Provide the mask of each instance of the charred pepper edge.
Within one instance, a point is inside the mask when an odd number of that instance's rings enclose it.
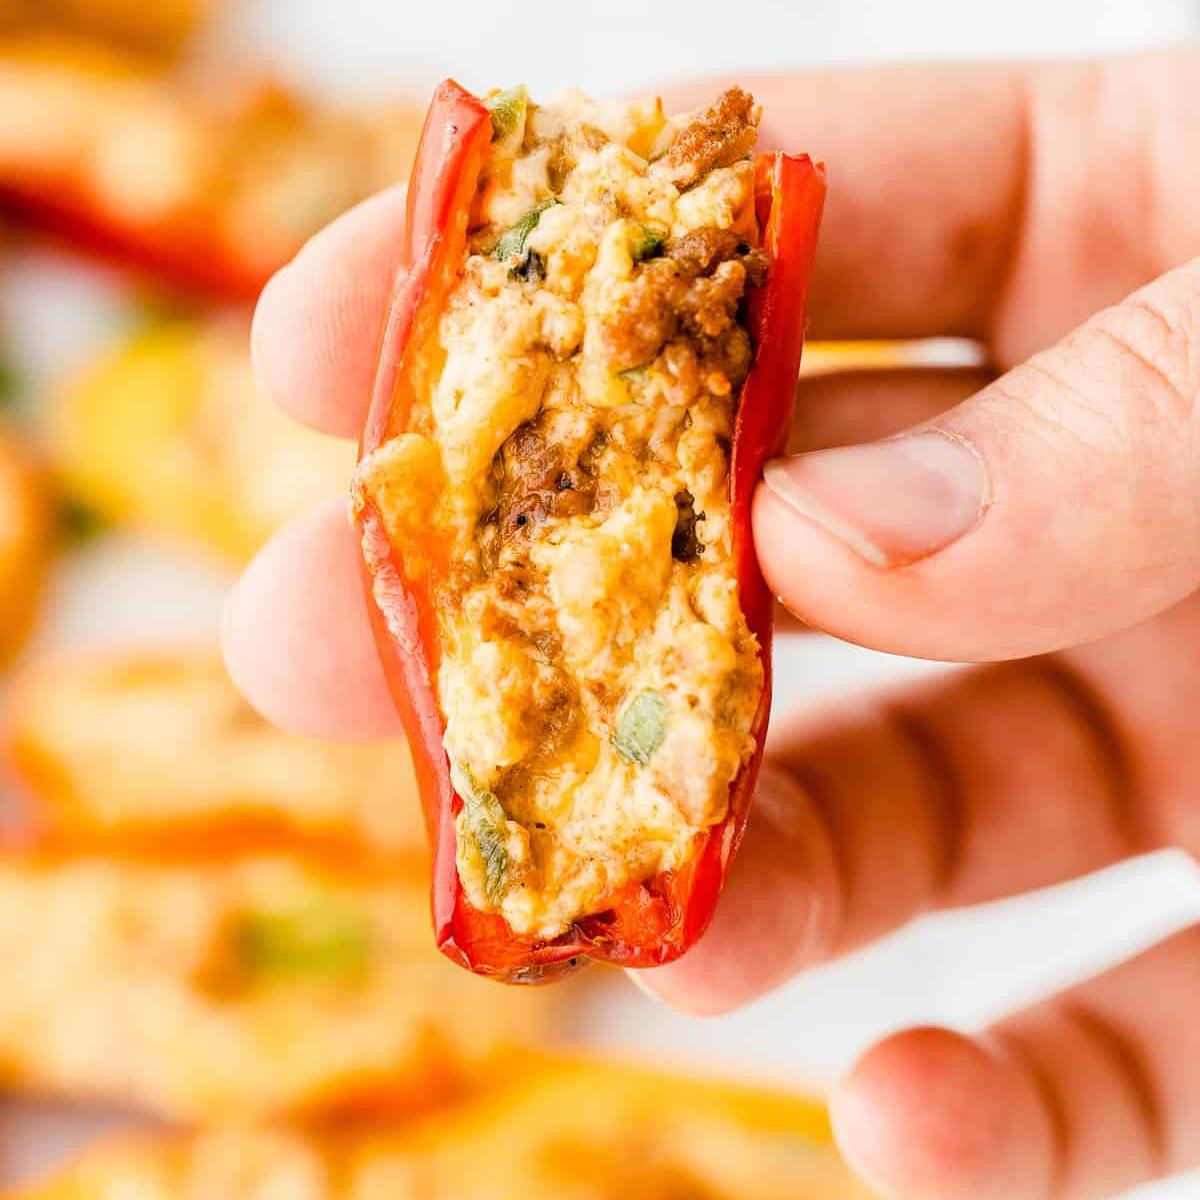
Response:
[[[696,852],[684,868],[621,889],[607,912],[588,915],[552,942],[515,934],[500,914],[476,911],[467,900],[457,873],[456,819],[464,799],[454,791],[433,684],[437,657],[436,624],[426,589],[406,577],[372,504],[361,501],[357,515],[364,545],[364,576],[372,622],[394,700],[410,737],[420,790],[435,854],[433,901],[436,939],[442,952],[470,970],[511,983],[543,983],[571,972],[590,958],[635,967],[657,966],[681,956],[699,937],[711,920],[730,860],[741,838],[762,756],[770,703],[773,600],[758,568],[750,535],[749,502],[766,458],[780,450],[791,421],[804,332],[804,307],[825,192],[824,169],[809,158],[775,154],[758,158],[756,204],[772,269],[748,305],[756,358],[741,392],[731,456],[730,483],[739,599],[750,630],[759,641],[764,687],[752,729],[757,749],[731,785],[728,816],[697,838]],[[386,325],[361,453],[369,453],[397,427],[416,387],[409,376],[420,371],[421,341],[436,329],[436,308],[451,286],[450,262],[465,250],[467,214],[494,125],[488,107],[450,80],[435,91],[414,168],[399,282]]]

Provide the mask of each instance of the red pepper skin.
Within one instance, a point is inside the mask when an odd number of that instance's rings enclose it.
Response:
[[[146,224],[133,222],[98,205],[90,195],[65,178],[52,187],[40,181],[27,183],[11,179],[0,183],[0,209],[8,217],[42,231],[57,240],[122,269],[128,269],[176,290],[196,293],[218,301],[253,302],[273,272],[285,263],[256,264],[245,261],[215,225],[201,220]]]
[[[677,959],[699,939],[712,918],[730,862],[744,831],[762,755],[770,708],[773,599],[759,569],[752,540],[749,508],[765,461],[782,450],[792,419],[804,336],[807,289],[825,195],[824,169],[807,158],[775,154],[759,158],[755,204],[771,261],[766,284],[750,298],[749,311],[756,358],[741,394],[733,439],[730,471],[735,560],[742,611],[759,644],[765,674],[762,698],[751,729],[758,748],[731,785],[728,814],[700,837],[688,866],[620,889],[607,911],[580,919],[564,934],[548,942],[515,933],[501,915],[476,910],[465,896],[457,872],[455,817],[462,804],[451,783],[435,686],[438,652],[436,623],[428,587],[407,576],[369,501],[359,514],[369,608],[393,697],[409,735],[434,853],[433,914],[438,948],[467,969],[512,983],[540,983],[562,976],[591,959],[632,967],[652,967]],[[451,81],[437,90],[425,127],[409,192],[409,222],[361,451],[365,455],[403,427],[420,381],[423,352],[464,253],[468,215],[492,128],[486,107]]]

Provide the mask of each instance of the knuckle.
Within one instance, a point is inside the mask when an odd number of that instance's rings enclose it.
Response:
[[[1182,427],[1194,418],[1200,399],[1200,262],[1166,275],[1128,300],[1100,314],[1087,330],[1096,346],[1087,358],[1118,383],[1117,399],[1134,421]]]
[[[990,389],[998,399],[1025,412],[1025,437],[1039,436],[1060,454],[1077,453],[1092,459],[1096,453],[1145,460],[1147,466],[1176,457],[1178,434],[1200,437],[1195,428],[1200,405],[1200,265],[1200,260],[1167,275],[1120,304],[1103,311],[1057,346],[1033,357]]]

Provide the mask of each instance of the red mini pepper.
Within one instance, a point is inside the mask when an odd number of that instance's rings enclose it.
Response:
[[[409,735],[434,852],[433,911],[437,944],[448,956],[471,970],[512,982],[539,982],[562,974],[590,958],[632,967],[656,966],[677,958],[697,941],[711,920],[730,861],[742,837],[761,760],[771,701],[771,653],[774,601],[758,567],[751,535],[751,501],[765,461],[782,450],[792,418],[805,328],[806,297],[825,194],[824,169],[806,156],[771,154],[757,160],[756,208],[770,262],[766,283],[748,298],[755,361],[742,389],[734,430],[730,476],[735,559],[741,608],[760,648],[764,670],[763,694],[751,731],[758,747],[731,786],[727,817],[698,838],[695,854],[685,867],[620,889],[603,912],[586,916],[553,941],[516,934],[501,915],[474,909],[462,889],[457,871],[455,818],[463,802],[453,789],[435,686],[440,651],[429,583],[406,575],[400,555],[389,542],[379,513],[367,499],[359,514],[369,609],[394,699]],[[364,456],[405,428],[414,399],[427,385],[428,348],[465,253],[469,215],[493,129],[488,108],[451,80],[436,90],[423,132],[409,191],[407,227],[361,449]],[[422,547],[436,559],[437,546]]]
[[[0,38],[0,86],[5,96],[29,97],[24,104],[10,104],[0,125],[0,215],[50,234],[68,245],[177,291],[236,302],[254,300],[270,277],[290,260],[321,225],[384,182],[403,140],[403,120],[395,113],[386,151],[375,144],[374,119],[348,118],[309,103],[267,78],[183,83],[137,55],[68,35],[34,33]],[[163,5],[143,2],[136,7],[157,13]],[[328,126],[345,131],[336,141],[323,130]],[[17,6],[38,11],[42,3]],[[13,7],[0,0],[0,12]]]

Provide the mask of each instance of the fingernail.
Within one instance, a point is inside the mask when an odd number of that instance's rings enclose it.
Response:
[[[917,562],[951,545],[976,525],[990,503],[991,491],[985,464],[972,446],[958,435],[929,431],[862,445],[823,450],[767,463],[763,478],[772,492],[799,513],[835,536],[875,567],[890,569]]]

